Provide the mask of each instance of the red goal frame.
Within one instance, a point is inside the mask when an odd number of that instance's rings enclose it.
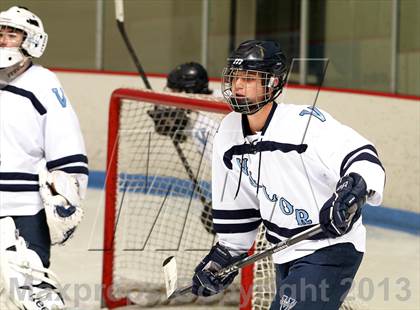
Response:
[[[159,104],[170,105],[175,107],[196,110],[226,114],[231,111],[230,107],[226,104],[219,101],[212,101],[207,99],[203,99],[149,91],[124,88],[114,90],[111,96],[109,106],[107,156],[105,184],[105,211],[104,230],[103,253],[102,282],[102,306],[110,308],[114,308],[131,304],[127,298],[119,299],[112,295],[114,252],[114,238],[116,215],[117,183],[118,133],[120,122],[120,109],[122,100],[131,100]],[[241,279],[242,287],[240,297],[240,310],[252,310],[252,302],[253,264],[242,269],[241,274]]]

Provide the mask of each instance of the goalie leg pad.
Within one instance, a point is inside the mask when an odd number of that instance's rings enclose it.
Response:
[[[43,267],[41,260],[37,253],[27,247],[24,239],[20,237],[16,229],[14,221],[11,217],[0,219],[0,290],[2,294],[8,296],[8,301],[19,309],[34,310],[64,309],[64,303],[58,290],[58,282],[56,277],[50,270]]]

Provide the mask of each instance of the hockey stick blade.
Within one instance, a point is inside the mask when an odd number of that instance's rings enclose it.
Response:
[[[177,285],[177,271],[176,260],[174,256],[171,256],[166,259],[165,260],[162,265],[164,274],[164,276],[166,291],[168,299],[169,299],[172,294],[176,291]]]
[[[318,224],[281,242],[265,250],[247,257],[235,263],[220,270],[216,275],[218,277],[223,277],[255,262],[287,248],[301,241],[306,240],[322,231],[320,224]],[[163,262],[164,270],[165,284],[167,288],[167,296],[168,300],[185,294],[191,292],[192,288],[192,285],[187,286],[177,289],[177,283],[173,279],[177,279],[176,262],[174,265],[175,259],[172,255]],[[166,267],[170,263],[171,267]]]

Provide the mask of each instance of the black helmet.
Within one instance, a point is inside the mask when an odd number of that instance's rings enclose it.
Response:
[[[260,110],[263,106],[277,98],[285,84],[287,75],[286,57],[280,47],[279,43],[272,41],[249,40],[240,44],[238,48],[228,57],[226,66],[223,72],[222,78],[223,82],[222,87],[222,91],[225,98],[229,103],[234,111],[245,114],[252,114]],[[241,77],[251,78],[262,82],[265,92],[260,99],[235,96],[232,90],[232,82],[237,76],[240,71]]]
[[[189,62],[178,66],[169,73],[167,80],[167,87],[175,91],[185,92],[189,93],[206,94],[211,94],[212,92],[208,87],[208,76],[206,71],[204,67],[198,63],[194,62]]]

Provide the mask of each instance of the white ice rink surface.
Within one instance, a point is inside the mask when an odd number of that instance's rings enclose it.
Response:
[[[420,310],[420,237],[410,234],[371,226],[367,226],[368,235],[367,250],[350,296],[355,296],[358,301],[364,303],[364,309],[379,310]],[[69,304],[80,309],[99,309],[101,297],[101,283],[102,251],[92,251],[92,249],[102,249],[104,202],[104,196],[103,191],[95,190],[89,190],[84,206],[86,212],[84,220],[76,232],[76,236],[63,247],[53,247],[52,252],[52,268],[57,274],[61,280],[66,298],[70,300]],[[128,307],[133,310],[137,307]]]

